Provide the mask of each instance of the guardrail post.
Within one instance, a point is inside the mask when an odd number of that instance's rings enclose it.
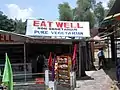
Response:
[[[49,70],[45,70],[45,84],[48,88],[49,84]]]
[[[71,90],[75,90],[74,89],[76,86],[76,72],[70,72],[70,80]]]

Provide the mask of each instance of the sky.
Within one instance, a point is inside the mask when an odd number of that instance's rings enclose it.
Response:
[[[58,4],[65,2],[68,2],[73,9],[76,5],[76,0],[1,0],[0,5],[0,11],[4,11],[2,12],[10,18],[15,19],[15,18],[24,20],[32,18],[32,19],[41,18],[45,19],[46,20],[57,20],[57,18],[59,18],[58,8]],[[101,1],[103,2],[103,6],[106,7],[106,5],[108,1],[109,0],[98,0],[96,1]]]

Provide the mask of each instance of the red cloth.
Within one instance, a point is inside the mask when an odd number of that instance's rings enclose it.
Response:
[[[51,51],[49,56],[48,63],[48,67],[51,72],[52,70],[52,53]]]
[[[74,47],[73,57],[72,59],[73,67],[76,63],[76,59],[77,53],[77,44],[75,44]]]

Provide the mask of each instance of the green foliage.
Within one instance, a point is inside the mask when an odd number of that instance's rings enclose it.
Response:
[[[102,7],[102,2],[100,2],[96,4],[94,11],[95,16],[96,16],[99,26],[100,24],[104,19],[105,15],[105,11],[103,5]]]
[[[77,7],[79,7],[80,11],[83,11],[84,12],[90,9],[93,9],[96,2],[95,0],[77,0]]]
[[[95,24],[95,17],[94,19],[95,16],[93,12],[90,11],[86,12],[86,13],[85,17],[86,15],[86,20],[84,19],[86,21],[89,21],[90,23],[90,28],[93,28]]]
[[[13,20],[11,19],[7,19],[9,18],[5,15],[3,15],[3,14],[0,10],[0,30],[10,31],[14,31],[15,29],[15,24]]]
[[[77,21],[89,21],[90,23],[90,28],[93,28],[95,24],[95,20],[94,16],[95,18],[93,11],[93,10],[95,6],[95,0],[78,0],[77,3],[76,12],[74,11],[75,12],[74,15],[74,20]]]
[[[21,34],[25,34],[26,24],[26,22],[22,22],[22,20],[19,20],[15,19],[15,24],[16,22],[15,27],[15,32]]]
[[[109,11],[112,7],[115,1],[116,0],[109,0],[108,5],[107,3],[107,7],[109,8]]]
[[[58,8],[59,10],[59,20],[66,21],[89,21],[90,22],[90,26],[91,28],[94,27],[95,21],[94,14],[92,10],[93,9],[94,9],[96,1],[94,0],[78,0],[77,2],[77,6],[73,9],[71,9],[71,8],[67,2],[62,3],[64,4],[59,4]]]
[[[62,3],[64,4],[59,4],[58,8],[59,10],[59,20],[64,21],[68,21],[73,20],[73,13],[71,8],[67,2]]]
[[[18,19],[12,20],[14,19],[9,19],[6,15],[5,16],[1,10],[0,12],[0,30],[10,31],[13,32],[13,31],[17,33],[24,34],[25,34],[25,32],[26,22],[22,22],[22,20],[16,20]]]

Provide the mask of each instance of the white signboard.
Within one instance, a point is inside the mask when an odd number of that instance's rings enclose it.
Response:
[[[89,22],[80,22],[64,21],[54,21],[38,20],[27,20],[27,26],[26,35],[35,36],[54,36],[59,37],[57,36],[66,37],[90,37],[90,35]]]

